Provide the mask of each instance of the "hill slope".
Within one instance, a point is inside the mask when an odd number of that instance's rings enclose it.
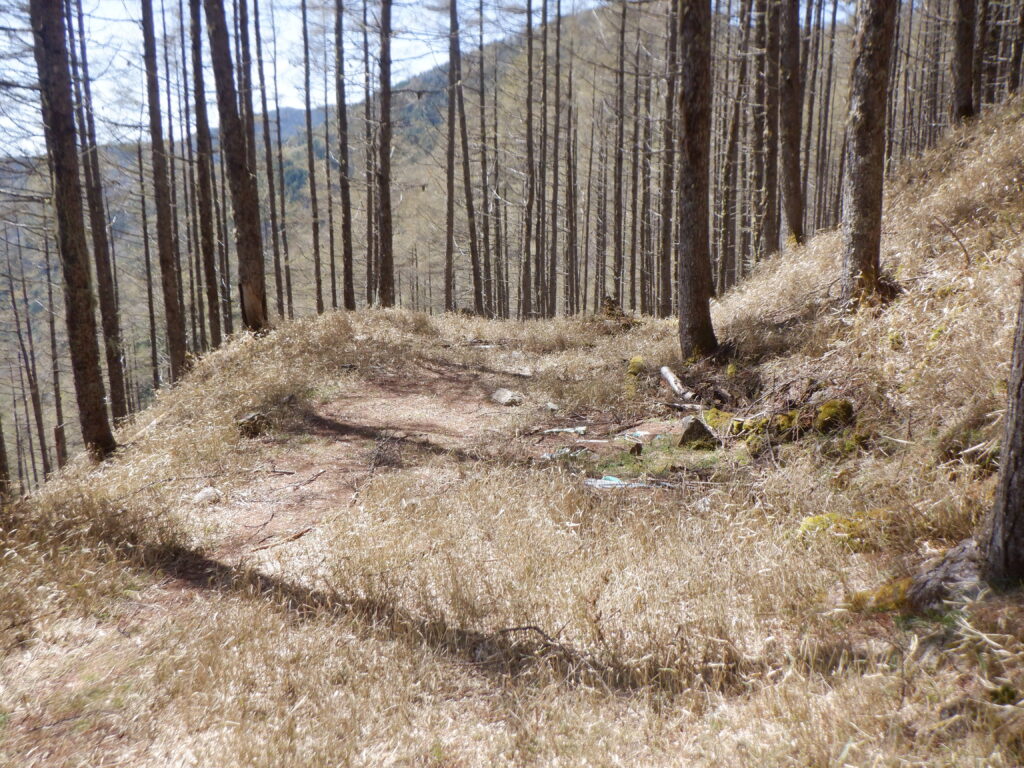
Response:
[[[33,498],[4,513],[0,590],[0,757],[23,766],[126,761],[136,765],[538,764],[749,765],[1017,765],[1023,760],[1024,613],[1016,596],[961,606],[931,619],[902,614],[901,581],[925,557],[973,531],[991,500],[995,451],[1024,246],[1024,119],[1017,101],[951,138],[889,185],[884,264],[903,292],[888,305],[848,316],[835,310],[838,236],[830,232],[766,265],[715,307],[715,321],[735,352],[728,364],[679,366],[673,322],[647,321],[628,331],[598,318],[514,324],[395,311],[336,314],[288,324],[263,339],[242,338],[214,354],[121,433],[125,451],[100,468],[80,460]],[[713,451],[677,446],[680,422],[654,372],[661,363],[674,365],[723,443]],[[504,408],[488,398],[499,385],[522,391],[524,405]],[[822,405],[848,401],[855,420],[821,421]],[[236,421],[253,410],[265,415],[252,437],[242,436]],[[643,355],[646,369],[631,377],[626,361]],[[627,488],[586,482],[615,475]]]

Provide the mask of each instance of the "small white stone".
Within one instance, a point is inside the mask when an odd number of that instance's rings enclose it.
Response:
[[[197,492],[193,498],[193,503],[199,505],[211,505],[219,503],[223,499],[223,495],[218,489],[211,487],[206,487]]]

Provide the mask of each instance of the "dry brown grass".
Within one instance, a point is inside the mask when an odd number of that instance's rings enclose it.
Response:
[[[678,487],[601,493],[584,487],[577,469],[534,462],[533,440],[514,436],[530,426],[599,417],[621,424],[658,414],[656,379],[642,377],[634,393],[623,378],[627,359],[642,354],[649,370],[678,360],[673,322],[650,320],[623,334],[580,319],[520,323],[377,310],[289,323],[265,338],[241,338],[209,357],[120,435],[130,446],[101,468],[81,460],[0,519],[0,763],[16,765],[873,765],[1020,765],[1024,759],[1024,632],[1015,597],[967,607],[930,620],[851,610],[850,597],[907,574],[922,556],[973,531],[991,501],[992,467],[958,451],[991,442],[998,429],[1024,243],[1024,119],[1013,103],[906,170],[891,186],[884,244],[886,268],[906,290],[888,305],[845,316],[834,305],[837,237],[829,232],[767,264],[714,308],[716,323],[735,350],[731,369],[706,364],[679,372],[733,392],[729,407],[750,414],[781,407],[791,384],[812,379],[819,396],[848,397],[858,409],[857,435],[811,436],[749,456],[736,447],[718,469],[677,477]],[[304,414],[363,391],[369,382],[422,375],[423,369],[471,372],[487,385],[510,384],[527,393],[527,406],[495,414],[501,437],[466,427],[453,450],[401,449],[393,461],[374,462],[372,437],[356,445],[375,473],[335,496],[311,534],[235,559],[213,560],[226,522],[191,500],[204,485],[253,494],[257,478],[282,457],[306,456],[312,465],[333,448],[329,438],[299,435]],[[242,438],[234,422],[253,409],[268,413],[272,430],[258,441]],[[802,519],[827,513],[859,522],[854,537],[846,530],[800,531]]]

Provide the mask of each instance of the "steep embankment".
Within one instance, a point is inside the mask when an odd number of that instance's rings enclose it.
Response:
[[[715,321],[734,353],[721,363],[679,367],[673,322],[645,320],[631,330],[601,319],[509,323],[388,311],[298,320],[261,339],[241,338],[201,361],[194,373],[120,434],[126,449],[101,468],[80,461],[32,498],[4,512],[0,572],[0,758],[13,764],[254,765],[420,764],[1017,765],[1024,757],[1022,611],[1013,599],[991,600],[926,619],[901,614],[900,580],[925,557],[974,530],[989,503],[1024,240],[1024,120],[1013,104],[950,139],[891,183],[884,246],[886,267],[902,291],[891,303],[849,316],[836,308],[837,236],[829,233],[772,261],[715,308]],[[655,372],[673,363],[722,442],[714,451],[676,445],[681,422]],[[499,385],[522,391],[524,404],[500,407],[488,398]],[[822,423],[822,405],[847,400],[854,418]],[[585,481],[612,474],[633,487],[603,489]]]

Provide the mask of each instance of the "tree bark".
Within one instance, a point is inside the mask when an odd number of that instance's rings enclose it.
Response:
[[[952,108],[954,120],[959,121],[973,117],[975,113],[973,90],[974,77],[973,72],[974,46],[976,11],[976,0],[956,0],[956,15],[953,58],[952,57],[953,79],[953,103]]]
[[[1022,292],[1018,313],[1008,390],[1008,405],[1005,419],[1000,463],[1001,467],[985,550],[985,575],[990,582],[998,586],[1012,586],[1024,581],[1024,290]]]
[[[861,0],[858,16],[847,128],[846,160],[844,177],[843,260],[843,296],[846,301],[861,304],[868,300],[878,291],[882,205],[884,173],[886,97],[897,4],[887,0]]]

